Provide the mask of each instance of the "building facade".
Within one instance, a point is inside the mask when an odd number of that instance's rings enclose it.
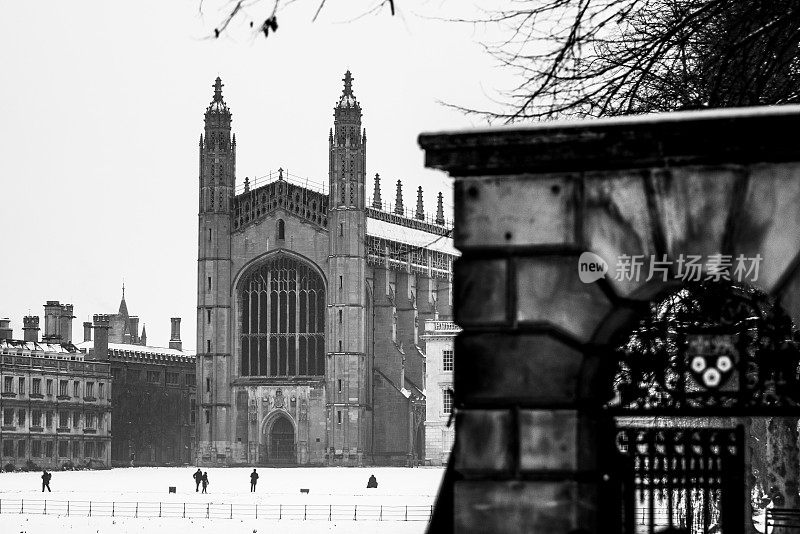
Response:
[[[426,392],[425,445],[425,463],[429,465],[446,465],[454,442],[455,428],[452,424],[453,402],[454,341],[461,329],[452,321],[426,321],[424,336],[427,362],[425,387]]]
[[[112,418],[115,422],[110,457],[112,464],[117,466],[156,465],[182,465],[192,463],[195,457],[196,388],[194,352],[183,351],[180,336],[180,318],[171,318],[171,339],[168,348],[143,345],[147,338],[142,327],[142,335],[132,336],[139,331],[128,316],[124,291],[119,313],[112,315],[98,314],[93,316],[93,324],[84,322],[84,341],[77,346],[90,360],[108,362],[113,379],[115,393],[112,405]],[[125,333],[123,338],[137,342],[123,343],[110,341],[116,330]]]
[[[25,340],[14,340],[9,329],[3,329],[5,338],[0,340],[0,416],[2,420],[0,439],[3,469],[10,464],[17,468],[37,468],[57,469],[66,465],[107,469],[111,464],[111,405],[112,385],[110,365],[103,362],[85,361],[84,356],[74,344],[61,338],[71,331],[71,316],[65,325],[59,322],[61,307],[55,300],[46,304],[46,341],[37,341],[39,317],[24,317]]]
[[[394,208],[381,202],[380,176],[375,174],[372,197],[368,199],[366,130],[362,126],[362,108],[353,91],[350,71],[345,74],[343,91],[334,108],[334,124],[328,135],[328,181],[316,189],[280,170],[260,182],[247,179],[236,189],[236,139],[231,129],[232,114],[222,95],[222,81],[217,77],[213,98],[205,113],[205,127],[199,143],[198,305],[197,312],[197,376],[200,381],[197,461],[203,464],[325,464],[330,465],[407,464],[424,458],[425,352],[421,346],[425,320],[450,317],[452,260],[458,255],[452,245],[451,226],[445,221],[441,193],[435,217],[424,212],[421,187],[417,192],[417,209],[408,211],[403,206],[402,183],[398,181]]]

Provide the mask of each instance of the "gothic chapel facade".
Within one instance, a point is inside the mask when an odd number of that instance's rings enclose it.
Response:
[[[200,188],[198,269],[197,368],[199,415],[197,429],[197,461],[204,465],[366,465],[404,465],[424,459],[425,375],[424,320],[451,318],[451,265],[457,254],[450,237],[452,228],[444,219],[441,192],[435,217],[425,215],[420,187],[415,211],[403,208],[402,184],[398,179],[395,205],[389,208],[381,201],[380,178],[376,173],[372,199],[367,199],[367,137],[361,123],[362,109],[352,90],[352,75],[345,73],[343,93],[334,107],[334,124],[329,134],[328,192],[315,191],[282,172],[251,189],[248,179],[235,193],[236,140],[231,131],[232,113],[223,99],[221,79],[216,79],[213,98],[205,113],[205,128],[199,145]]]

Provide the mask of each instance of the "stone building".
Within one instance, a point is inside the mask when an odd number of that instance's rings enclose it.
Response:
[[[109,363],[84,361],[84,355],[71,341],[72,305],[60,305],[57,301],[48,301],[45,307],[45,331],[42,341],[38,340],[39,316],[24,317],[24,340],[15,340],[6,320],[0,321],[0,414],[2,421],[0,428],[2,467],[11,464],[17,468],[32,467],[56,469],[68,463],[90,467],[109,467],[111,463],[111,374]]]
[[[192,351],[183,351],[180,336],[180,318],[171,318],[171,338],[168,348],[147,346],[145,330],[138,336],[138,324],[129,317],[123,289],[123,295],[118,314],[110,315],[98,314],[93,316],[93,323],[84,323],[84,341],[77,346],[91,360],[109,362],[113,377],[115,394],[112,405],[112,417],[115,423],[111,449],[111,460],[114,465],[179,465],[191,463],[194,458],[196,408],[195,385],[195,357]],[[118,342],[120,334],[131,342]]]
[[[236,139],[231,130],[232,113],[223,98],[221,80],[217,77],[212,100],[205,113],[205,128],[199,142],[199,243],[197,332],[200,421],[198,428],[198,461],[204,464],[407,464],[424,458],[424,350],[420,347],[426,319],[451,317],[451,265],[457,254],[450,237],[452,228],[445,220],[441,197],[434,217],[426,216],[420,187],[415,210],[406,211],[399,179],[393,208],[381,201],[380,177],[376,172],[373,193],[369,199],[366,129],[362,129],[362,108],[353,91],[350,71],[344,77],[344,89],[334,108],[334,124],[329,133],[328,185],[316,189],[280,170],[261,181],[246,179],[236,188]]]
[[[424,336],[427,363],[425,374],[426,407],[425,430],[425,463],[429,465],[446,465],[454,442],[455,429],[451,419],[453,406],[454,339],[461,329],[452,321],[436,321],[430,320],[425,322],[425,332]]]

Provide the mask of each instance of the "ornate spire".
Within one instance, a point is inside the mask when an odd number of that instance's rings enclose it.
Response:
[[[122,296],[118,312],[122,316],[128,319],[129,315],[125,298],[125,286],[123,281],[122,290]]]
[[[382,203],[380,185],[380,178],[378,173],[375,173],[374,188],[372,207],[376,209],[382,209]]]
[[[249,177],[246,177],[244,181],[244,192],[246,193],[250,191],[250,186]]]
[[[439,191],[437,199],[437,207],[435,223],[438,225],[443,225],[445,224],[443,204],[443,195]]]
[[[349,70],[347,70],[343,79],[344,86],[342,94],[336,107],[340,109],[351,109],[355,112],[351,118],[360,120],[361,112],[360,105],[355,96],[352,87],[353,78]]]
[[[231,114],[223,98],[222,91],[223,84],[220,77],[217,77],[213,86],[214,88],[214,93],[212,101],[207,109],[207,113],[211,112]]]
[[[344,84],[344,88],[343,95],[348,96],[353,96],[352,87],[352,77],[351,73],[348,68],[345,74],[343,80]]]
[[[417,202],[416,207],[415,218],[419,220],[424,220],[423,194],[423,191],[420,185],[417,192]]]
[[[402,184],[401,180],[398,180],[397,183],[396,197],[394,213],[400,215],[404,215],[403,199],[402,194]]]
[[[143,322],[142,331],[139,340],[141,345],[147,345],[146,325]]]
[[[220,77],[217,77],[215,81],[214,88],[214,93],[213,102],[220,102],[223,100],[222,95],[222,89],[223,85]]]

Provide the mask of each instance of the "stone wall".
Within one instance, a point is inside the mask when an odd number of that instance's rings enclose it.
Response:
[[[614,267],[621,255],[643,255],[645,274],[653,266],[652,257],[676,261],[683,255],[762,255],[761,270],[740,280],[780,297],[797,320],[798,267],[800,260],[800,147],[789,134],[800,126],[800,107],[782,107],[718,112],[685,113],[420,136],[427,166],[448,171],[455,179],[455,244],[464,254],[456,264],[454,278],[455,321],[465,330],[456,341],[455,366],[456,440],[452,470],[446,475],[431,532],[560,533],[617,531],[619,479],[600,459],[611,443],[602,437],[608,421],[601,415],[610,374],[602,356],[610,336],[633,325],[638,305],[675,283],[672,269],[667,282],[639,277],[615,279],[613,267],[606,277],[587,284],[579,279],[578,260],[582,252],[592,252]]]

